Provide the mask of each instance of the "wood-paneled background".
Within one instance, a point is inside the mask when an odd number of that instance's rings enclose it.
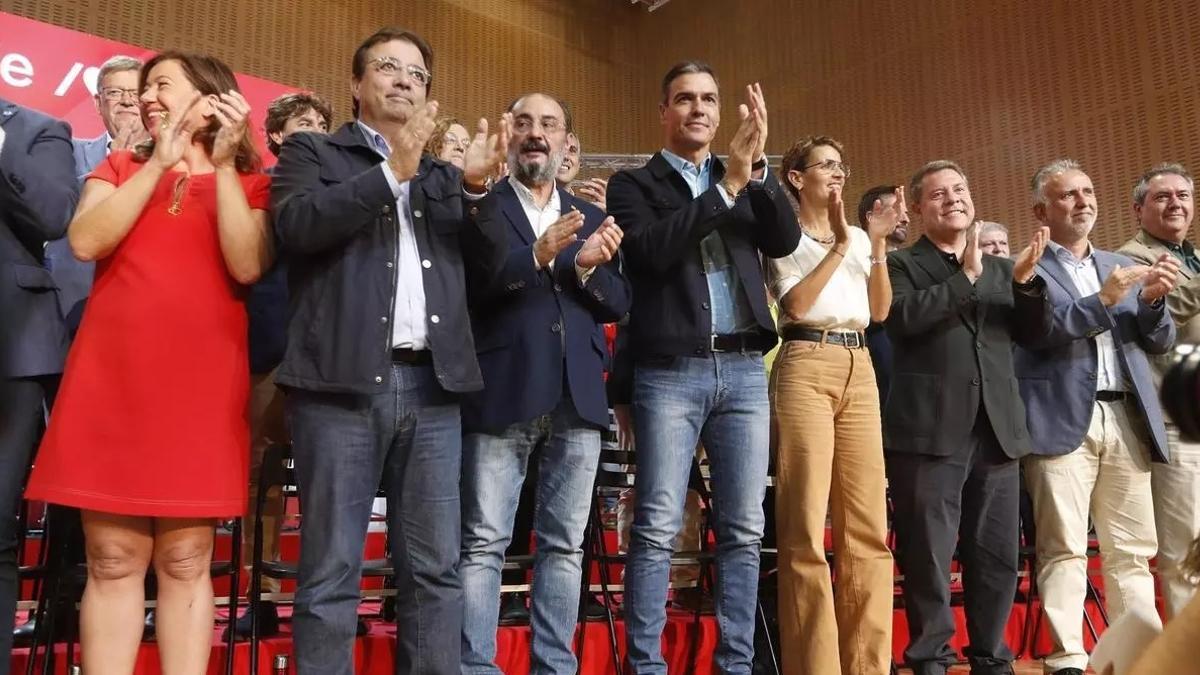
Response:
[[[436,52],[434,94],[445,109],[465,117],[496,114],[514,95],[533,89],[550,90],[571,102],[588,152],[641,153],[660,147],[656,108],[660,73],[684,56],[709,60],[718,70],[725,90],[725,128],[716,145],[723,154],[741,85],[754,79],[763,83],[771,115],[770,153],[779,154],[799,135],[824,132],[844,141],[853,170],[850,198],[874,183],[902,181],[923,161],[943,157],[960,160],[970,175],[979,217],[1011,224],[1023,240],[1032,224],[1027,180],[1039,164],[1064,155],[1082,161],[1098,187],[1101,211],[1094,239],[1106,248],[1118,245],[1133,229],[1129,203],[1133,180],[1149,164],[1173,159],[1200,171],[1200,39],[1193,0],[923,0],[903,4],[876,0],[674,0],[652,14],[623,0],[113,0],[0,0],[0,10],[151,48],[178,47],[215,53],[237,70],[313,90],[332,98],[340,118],[349,114],[349,60],[356,43],[380,25],[401,25],[426,36]]]

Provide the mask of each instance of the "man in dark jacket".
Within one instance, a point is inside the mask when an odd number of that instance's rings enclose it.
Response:
[[[472,309],[485,390],[465,396],[463,408],[463,539],[460,572],[466,596],[462,662],[464,672],[500,674],[495,658],[501,568],[531,455],[537,463],[533,530],[537,540],[533,566],[531,668],[532,672],[574,674],[578,665],[571,646],[578,614],[583,540],[600,450],[600,433],[609,423],[603,372],[608,355],[602,324],[620,320],[628,310],[631,295],[616,258],[622,235],[620,228],[597,208],[556,186],[555,178],[568,136],[566,107],[549,95],[534,93],[520,97],[511,108],[514,132],[509,145],[510,176],[479,204],[478,220],[495,222],[508,233],[508,256],[500,277],[474,289]]]
[[[957,545],[962,569],[970,646],[966,654],[975,675],[1011,673],[1012,654],[1003,638],[1017,584],[1019,458],[1031,452],[1025,414],[1013,367],[1013,341],[1030,342],[1048,330],[1050,316],[1044,283],[1035,272],[1049,234],[1042,227],[1016,261],[982,254],[974,224],[974,208],[965,172],[953,162],[942,160],[928,163],[914,175],[909,187],[914,213],[920,217],[926,233],[912,246],[887,256],[894,297],[886,328],[895,348],[891,389],[884,411],[884,437],[897,540],[897,560],[905,577],[903,592],[911,639],[904,657],[917,675],[943,675],[956,658],[948,644],[956,629],[950,606],[950,566]]]
[[[354,54],[352,87],[356,120],[329,136],[297,132],[285,142],[272,187],[276,233],[288,262],[291,312],[286,353],[275,380],[285,388],[303,510],[300,565],[294,624],[298,669],[301,674],[351,675],[363,549],[374,496],[382,482],[392,503],[389,526],[398,596],[396,673],[458,673],[463,597],[456,569],[459,554],[461,430],[458,395],[482,388],[468,314],[464,268],[471,265],[484,280],[496,275],[506,249],[503,232],[487,231],[463,216],[471,194],[486,193],[486,182],[504,159],[506,124],[489,140],[482,122],[462,171],[420,154],[434,127],[438,104],[425,101],[431,80],[432,52],[419,35],[396,29],[383,29],[366,39]]]
[[[60,310],[54,279],[43,264],[45,242],[63,237],[77,202],[80,187],[75,179],[70,129],[65,123],[0,99],[0,674],[8,675],[18,584],[17,538],[19,522],[15,510],[21,501],[21,490],[42,424],[44,407],[52,399],[67,350],[67,332]]]
[[[769,445],[769,409],[763,355],[778,342],[763,285],[760,256],[783,257],[798,245],[801,231],[779,181],[766,167],[767,110],[760,87],[747,87],[747,102],[739,108],[740,122],[730,146],[727,166],[709,151],[720,120],[720,94],[711,67],[691,60],[672,67],[663,79],[660,112],[665,146],[644,167],[615,174],[608,183],[607,207],[626,233],[623,249],[634,296],[630,325],[630,346],[635,360],[633,408],[638,457],[635,514],[626,577],[625,614],[629,660],[636,673],[666,673],[661,647],[672,545],[682,519],[689,472],[698,440],[703,442],[710,461],[714,498],[717,579],[716,611],[722,631],[714,658],[721,673],[749,673],[754,653],[753,641]]]

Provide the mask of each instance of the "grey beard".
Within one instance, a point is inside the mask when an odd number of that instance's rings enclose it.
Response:
[[[565,153],[552,153],[548,155],[548,160],[541,164],[522,164],[516,156],[510,159],[509,164],[510,174],[518,181],[525,184],[543,184],[555,180],[559,168],[562,164]]]

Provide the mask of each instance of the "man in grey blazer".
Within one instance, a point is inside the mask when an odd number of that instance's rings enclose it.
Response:
[[[1180,280],[1166,298],[1167,309],[1176,323],[1179,344],[1200,344],[1200,259],[1188,237],[1194,217],[1194,181],[1187,169],[1178,164],[1162,164],[1145,171],[1133,188],[1133,212],[1141,229],[1117,251],[1141,263],[1152,264],[1166,253],[1180,262]],[[1181,440],[1177,428],[1168,422],[1167,433],[1171,461],[1153,465],[1152,486],[1158,542],[1157,571],[1162,583],[1165,613],[1168,620],[1182,611],[1197,591],[1183,565],[1193,542],[1200,533],[1200,443]],[[1172,362],[1170,355],[1152,359],[1157,384]]]
[[[43,419],[44,404],[51,399],[65,358],[67,337],[59,311],[54,281],[43,265],[44,242],[64,236],[78,198],[78,185],[74,180],[69,127],[65,123],[0,99],[0,675],[8,674],[17,589],[17,508],[23,483]]]
[[[138,102],[138,75],[143,62],[131,57],[119,55],[110,58],[100,66],[94,103],[105,128],[104,134],[92,139],[72,139],[75,173],[77,184],[81,187],[91,171],[105,159],[111,151],[131,149],[149,137],[143,125]],[[46,248],[46,264],[58,285],[61,310],[71,333],[77,329],[82,313],[84,301],[89,294],[94,274],[94,263],[75,260],[65,237],[49,243]]]
[[[1050,230],[1051,241],[1037,266],[1053,307],[1051,328],[1041,339],[1017,347],[1016,370],[1026,409],[1033,454],[1024,460],[1037,526],[1037,579],[1054,646],[1043,669],[1056,675],[1082,675],[1088,664],[1082,632],[1087,573],[1088,520],[1093,519],[1099,541],[1110,618],[1136,608],[1156,618],[1154,579],[1148,566],[1157,549],[1151,489],[1151,462],[1167,462],[1168,449],[1163,417],[1147,354],[1164,354],[1174,343],[1175,329],[1163,299],[1174,286],[1179,263],[1166,255],[1147,265],[1139,265],[1127,257],[1094,248],[1088,238],[1097,218],[1097,201],[1092,182],[1075,160],[1057,160],[1038,170],[1032,179],[1035,217]]]

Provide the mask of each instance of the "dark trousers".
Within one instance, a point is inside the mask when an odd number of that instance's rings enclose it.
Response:
[[[18,552],[19,528],[25,525],[18,520],[23,489],[35,448],[43,426],[44,406],[52,402],[59,375],[34,378],[0,379],[0,675],[8,675],[10,666],[8,655],[11,651],[17,598],[19,590],[18,571],[19,567]]]
[[[910,638],[904,657],[916,675],[943,675],[956,658],[948,643],[955,632],[949,581],[956,545],[963,574],[964,603],[970,645],[965,651],[973,674],[1010,673],[1013,656],[1003,637],[1016,592],[1018,565],[1019,462],[1005,456],[982,410],[967,445],[946,456],[891,453],[887,456],[887,471],[893,500],[898,562],[904,576],[903,593]]]

